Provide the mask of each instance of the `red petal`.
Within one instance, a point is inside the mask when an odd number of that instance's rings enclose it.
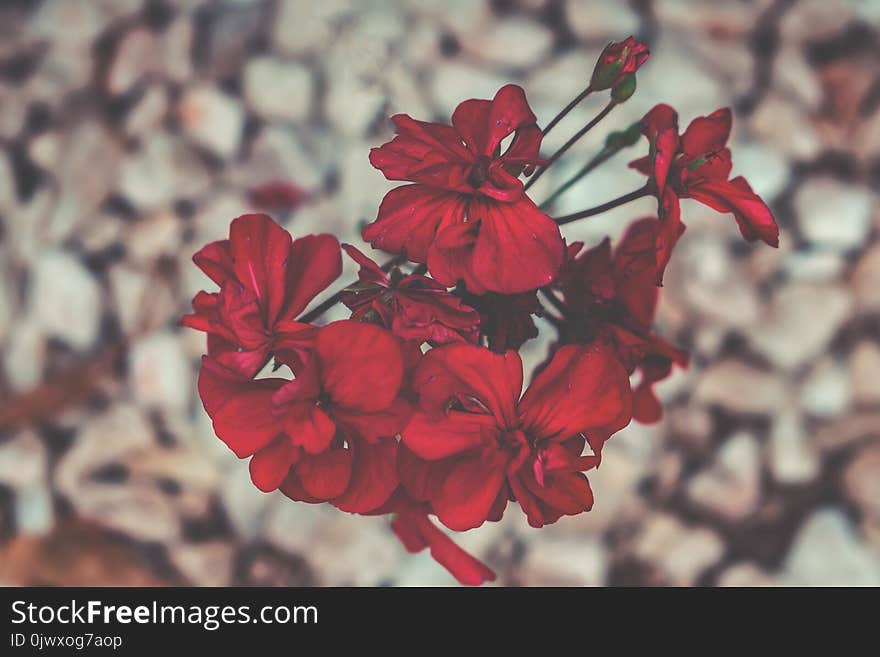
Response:
[[[415,413],[401,435],[406,446],[422,459],[433,461],[479,447],[484,444],[484,434],[490,435],[498,430],[493,416],[472,414],[452,411],[448,418],[441,420],[423,413]]]
[[[286,477],[297,456],[297,452],[286,435],[280,435],[268,445],[256,452],[250,461],[249,468],[252,480],[256,487],[264,492],[270,492],[278,488]]]
[[[255,381],[224,368],[209,357],[204,355],[198,382],[199,393],[206,411],[211,417],[216,434],[241,458],[251,455],[271,442],[283,429],[274,416],[272,398],[275,391],[286,382],[281,379],[261,379]]]
[[[424,185],[405,185],[389,191],[384,197],[379,209],[376,221],[365,227],[362,232],[363,239],[376,248],[392,253],[401,253],[405,251],[410,260],[421,263],[426,262],[428,250],[438,231],[445,227],[463,221],[467,199],[460,193],[431,188]]]
[[[653,146],[653,160],[651,168],[658,192],[661,197],[665,189],[667,177],[673,161],[678,151],[679,143],[677,114],[673,108],[664,104],[658,104],[642,118],[643,131]]]
[[[348,410],[375,412],[388,408],[397,396],[403,377],[403,360],[399,343],[390,332],[378,326],[343,319],[320,328],[315,344],[315,349],[320,361],[322,387],[330,396],[334,404]]]
[[[517,352],[509,351],[504,354],[495,354],[484,348],[468,344],[455,344],[432,349],[422,358],[413,377],[413,387],[420,395],[419,402],[422,408],[436,416],[445,413],[451,400],[467,395],[479,401],[494,417],[500,427],[514,427],[517,421],[516,404],[522,389],[522,363]]]
[[[301,446],[309,454],[318,454],[326,450],[329,446],[336,433],[336,425],[326,414],[311,401],[291,404],[284,419],[284,428],[293,445]]]
[[[280,313],[285,300],[285,269],[290,253],[292,237],[266,214],[246,214],[235,218],[230,227],[230,247],[237,279],[256,296],[264,314],[265,326],[272,326]]]
[[[472,221],[480,220],[481,224],[473,252],[472,272],[474,277],[486,290],[508,294],[529,291],[551,283],[557,275],[563,260],[563,244],[558,225],[549,217],[538,209],[529,198],[524,196],[516,203],[500,203],[476,200],[469,206],[469,216]]]
[[[760,197],[753,192],[744,178],[738,177],[728,182],[721,180],[704,180],[688,189],[688,196],[720,212],[728,212],[733,213],[742,235],[748,242],[760,239],[769,245],[777,247],[779,231],[771,211]]]
[[[705,117],[697,117],[690,124],[681,137],[681,149],[687,158],[691,159],[716,152],[724,147],[730,135],[732,119],[730,108],[722,108]]]
[[[334,506],[343,511],[354,513],[365,513],[377,508],[387,501],[398,485],[396,473],[396,460],[398,445],[397,441],[391,438],[372,445],[364,441],[355,441],[352,446],[354,455],[350,482],[346,491],[333,501]]]
[[[505,469],[508,457],[499,451],[494,451],[483,457],[479,455],[456,462],[449,475],[437,488],[431,496],[432,505],[440,521],[449,528],[455,531],[464,531],[478,527],[486,521],[501,488],[505,481]]]
[[[338,240],[333,235],[322,234],[305,236],[296,240],[292,243],[286,267],[286,304],[280,319],[293,319],[302,312],[310,302],[340,276],[342,268],[341,254]]]
[[[525,427],[536,437],[565,440],[579,433],[594,433],[606,437],[627,425],[631,418],[631,390],[627,373],[615,356],[611,348],[601,343],[586,346],[570,345],[560,347],[547,367],[536,377],[524,395],[519,407]]]
[[[204,247],[193,256],[193,261],[212,281],[221,286],[228,280],[235,278],[234,267],[230,250],[229,240],[221,240],[209,244]]]
[[[314,456],[304,456],[297,465],[295,471],[306,493],[318,499],[329,500],[335,498],[344,493],[349,484],[351,477],[353,456],[351,450],[345,449],[336,449]]]

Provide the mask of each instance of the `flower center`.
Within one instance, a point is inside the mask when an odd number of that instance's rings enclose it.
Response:
[[[488,178],[488,174],[491,160],[488,156],[482,155],[477,159],[472,168],[467,181],[470,185],[476,189],[480,187]]]

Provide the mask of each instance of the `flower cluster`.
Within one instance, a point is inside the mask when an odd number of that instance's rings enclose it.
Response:
[[[232,221],[228,239],[206,245],[193,259],[220,290],[197,294],[183,324],[208,334],[198,385],[200,396],[218,437],[240,458],[249,458],[252,481],[262,491],[279,490],[294,501],[329,504],[349,513],[393,516],[392,528],[408,551],[427,550],[463,584],[478,584],[495,578],[491,570],[457,546],[432,518],[453,531],[465,531],[502,518],[510,503],[517,505],[535,528],[590,510],[594,500],[586,473],[600,464],[604,442],[632,421],[655,422],[663,412],[652,386],[688,362],[688,356],[653,331],[662,275],[684,227],[678,199],[691,198],[734,217],[744,238],[777,245],[778,231],[770,210],[741,177],[731,179],[730,112],[724,109],[697,119],[679,136],[675,110],[660,104],[635,125],[610,135],[602,152],[551,198],[645,135],[648,153],[629,165],[649,177],[644,188],[593,209],[554,219],[529,197],[524,179],[539,177],[573,142],[545,159],[540,153],[543,136],[586,96],[608,89],[611,102],[576,138],[634,93],[636,72],[648,57],[647,47],[631,38],[605,48],[584,91],[542,131],[521,87],[507,84],[490,100],[464,100],[446,125],[395,115],[396,137],[370,152],[370,162],[390,180],[405,182],[384,195],[375,220],[363,229],[363,240],[393,256],[384,265],[328,234],[295,238],[266,214],[245,214]],[[591,246],[563,241],[559,226],[649,194],[658,200],[658,214],[633,221],[614,248],[608,239]],[[519,348],[538,334],[537,315],[556,330],[546,358],[527,385]],[[252,195],[256,206],[293,207],[305,198],[288,183],[271,183]],[[314,307],[313,302],[341,275],[343,251],[359,268],[358,278]],[[321,313],[338,301],[350,310],[350,318],[320,325]]]

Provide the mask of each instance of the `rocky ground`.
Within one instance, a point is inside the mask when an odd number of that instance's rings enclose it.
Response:
[[[604,43],[634,34],[649,42],[654,55],[639,75],[638,94],[605,120],[609,129],[623,127],[661,100],[676,106],[683,122],[727,104],[735,108],[734,165],[773,206],[783,231],[780,250],[743,244],[733,222],[689,201],[682,208],[689,229],[668,272],[659,323],[662,334],[693,351],[693,365],[661,386],[668,413],[658,426],[631,426],[608,443],[601,468],[590,477],[598,500],[592,512],[534,531],[512,507],[503,521],[463,535],[461,543],[498,569],[500,584],[623,585],[880,585],[880,221],[876,191],[880,176],[880,4],[871,0],[637,1],[492,0],[369,1],[43,0],[0,4],[0,581],[5,583],[110,584],[114,583],[426,585],[454,583],[427,555],[407,556],[381,519],[359,518],[257,492],[245,468],[214,436],[194,389],[203,336],[175,326],[194,292],[209,285],[188,259],[203,243],[225,236],[230,219],[249,208],[244,190],[272,178],[294,179],[312,198],[285,222],[295,234],[326,230],[358,245],[358,221],[372,219],[388,183],[368,164],[367,153],[390,136],[389,114],[444,119],[464,97],[489,97],[507,80],[523,84],[542,123],[582,88]],[[597,205],[640,185],[624,153],[557,202],[559,214]],[[595,240],[653,207],[645,198],[593,221],[566,226],[566,237]],[[594,151],[601,135],[592,135],[534,187],[534,198],[543,199]],[[547,140],[548,153],[602,107],[598,99],[575,111]],[[527,359],[540,359],[542,344],[531,343]]]

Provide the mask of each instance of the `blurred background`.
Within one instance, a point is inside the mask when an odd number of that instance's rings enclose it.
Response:
[[[608,130],[624,128],[657,102],[672,103],[686,122],[726,104],[734,108],[733,165],[772,206],[782,229],[780,250],[743,243],[732,219],[685,200],[686,233],[667,274],[658,321],[659,333],[692,351],[693,365],[660,386],[667,414],[657,426],[631,426],[607,443],[601,468],[590,476],[596,497],[594,511],[533,531],[514,505],[502,521],[459,536],[460,542],[497,570],[502,585],[880,585],[880,214],[880,3],[875,0],[636,1],[522,0],[149,0],[6,0],[0,4],[0,584],[445,585],[455,581],[426,554],[407,555],[381,518],[361,518],[260,493],[250,484],[247,468],[215,436],[194,389],[204,335],[176,327],[195,291],[214,288],[189,260],[203,244],[226,236],[230,219],[253,208],[246,190],[270,180],[290,180],[310,194],[305,206],[275,215],[296,235],[327,231],[359,246],[358,223],[372,218],[389,183],[368,164],[368,149],[389,139],[392,113],[445,121],[460,99],[490,96],[507,81],[522,83],[542,125],[584,87],[602,46],[632,34],[649,43],[653,56],[638,74],[639,91],[533,187],[539,202],[592,155]],[[600,168],[558,201],[555,213],[575,212],[633,190],[643,181],[625,165],[646,150],[643,142]],[[564,229],[568,240],[618,236],[627,221],[654,211],[650,198]],[[544,143],[548,154],[604,106],[603,96],[584,103]],[[540,360],[546,344],[534,340],[525,348],[527,364]]]

